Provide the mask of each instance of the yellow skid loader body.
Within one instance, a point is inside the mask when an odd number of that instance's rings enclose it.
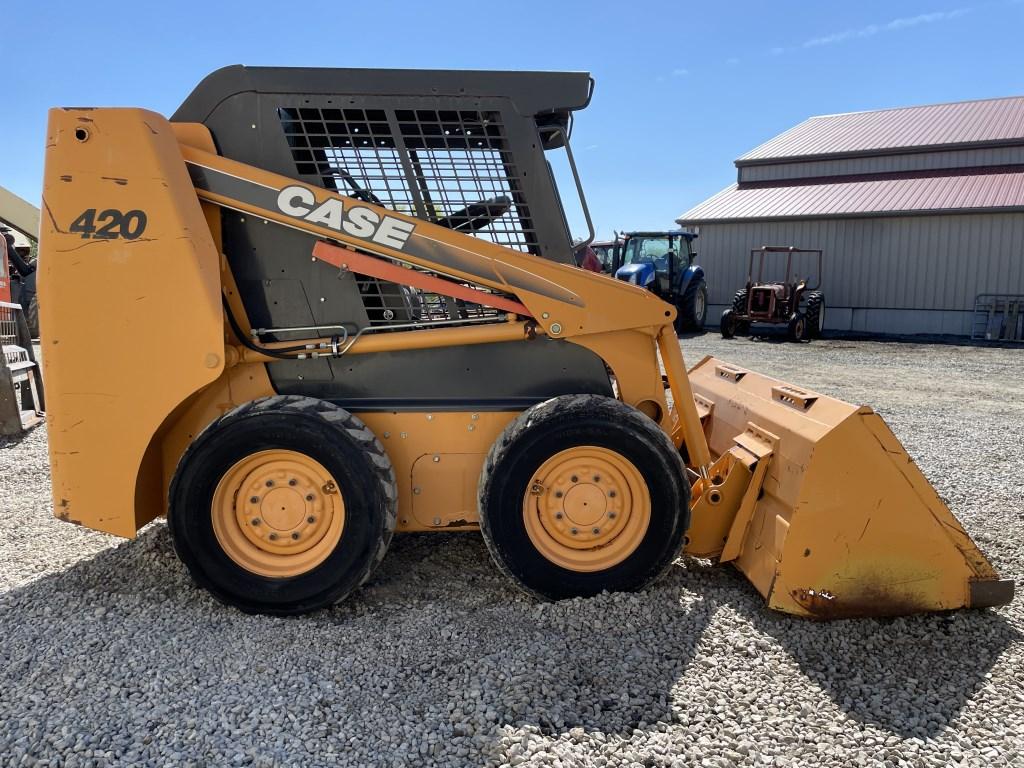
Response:
[[[735,563],[776,610],[821,618],[904,613],[1006,603],[1013,583],[1001,581],[882,421],[875,413],[708,358],[687,373],[672,325],[676,310],[642,289],[503,247],[367,203],[358,204],[409,237],[361,237],[299,217],[263,202],[294,189],[318,204],[351,199],[218,156],[207,129],[136,109],[56,109],[50,112],[41,234],[41,323],[55,513],[59,518],[128,538],[166,510],[168,488],[182,453],[205,427],[236,406],[275,393],[265,369],[275,345],[256,346],[231,328],[221,304],[245,318],[231,270],[220,252],[220,210],[227,208],[317,235],[333,244],[506,293],[524,305],[531,316],[466,328],[417,330],[356,338],[346,355],[480,343],[528,344],[539,335],[583,346],[602,357],[614,377],[618,398],[655,420],[687,457],[692,483],[687,553]],[[383,444],[398,477],[399,531],[477,527],[476,482],[489,447],[516,412],[366,413],[365,422]],[[329,339],[309,338],[311,354],[330,354]],[[674,405],[666,398],[663,367]]]

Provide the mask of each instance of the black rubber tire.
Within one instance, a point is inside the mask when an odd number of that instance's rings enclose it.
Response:
[[[737,291],[733,298],[732,309],[736,316],[745,316],[747,313],[747,304],[748,290],[744,288]],[[750,332],[750,322],[745,320],[738,320],[735,325],[734,330],[734,335],[739,336],[748,336]]]
[[[366,581],[384,557],[397,522],[397,487],[391,462],[377,438],[356,416],[326,401],[300,396],[275,396],[249,402],[227,413],[201,432],[182,456],[170,487],[168,521],[174,548],[197,584],[212,593],[219,600],[248,613],[283,615],[304,613],[332,605],[348,595]],[[320,462],[335,478],[345,503],[345,525],[336,548],[321,564],[299,576],[272,579],[249,571],[234,562],[222,549],[214,533],[210,508],[214,492],[224,472],[247,455],[276,447],[304,453]]]
[[[736,313],[738,315],[745,315],[747,312],[747,304],[748,290],[744,288],[737,291],[732,302],[732,308]]]
[[[39,315],[38,298],[36,289],[37,277],[37,272],[33,271],[28,276],[23,279],[23,284],[19,298],[19,302],[22,306],[23,310],[29,329],[31,335],[33,339],[39,339]]]
[[[805,314],[801,312],[795,312],[790,318],[788,325],[788,333],[790,340],[797,342],[801,342],[807,339],[807,319]]]
[[[807,321],[807,334],[808,338],[820,338],[821,334],[825,312],[825,300],[822,292],[818,291],[814,291],[806,294],[806,306],[805,313]]]
[[[677,306],[677,316],[675,322],[675,330],[678,332],[702,330],[707,318],[707,305],[708,297],[706,281],[701,277],[688,284]]]
[[[723,311],[720,323],[720,332],[723,339],[732,339],[736,334],[739,322],[737,319],[735,310],[731,309]]]
[[[485,543],[499,569],[524,591],[538,598],[554,600],[595,595],[601,592],[632,591],[641,589],[662,575],[681,552],[683,537],[689,525],[689,488],[682,459],[669,437],[649,417],[613,398],[596,395],[570,395],[557,397],[526,410],[509,424],[490,449],[481,474],[478,493],[481,528]],[[565,449],[582,445],[592,445],[611,449],[630,461],[642,474],[651,496],[651,518],[647,531],[637,548],[623,561],[605,570],[583,573],[564,568],[546,559],[530,540],[524,522],[523,499],[537,469],[550,457]]]

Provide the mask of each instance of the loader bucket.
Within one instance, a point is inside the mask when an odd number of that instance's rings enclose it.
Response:
[[[868,407],[851,405],[708,357],[691,369],[690,378],[713,457],[754,450],[753,471],[759,462],[770,462],[752,477],[764,479],[759,492],[751,493],[720,539],[719,559],[734,562],[775,610],[818,618],[896,615],[1009,603],[1014,582],[1001,580],[882,419]]]

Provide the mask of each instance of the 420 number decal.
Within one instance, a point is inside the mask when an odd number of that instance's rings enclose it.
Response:
[[[105,239],[110,240],[121,238],[128,240],[134,240],[140,237],[145,230],[147,222],[146,214],[140,210],[130,210],[126,212],[115,209],[106,209],[97,214],[95,207],[86,210],[78,216],[70,226],[68,231],[80,234],[83,239]]]

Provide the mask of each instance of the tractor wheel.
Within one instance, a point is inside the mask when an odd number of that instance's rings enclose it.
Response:
[[[544,599],[559,599],[641,589],[664,573],[681,550],[683,536],[689,525],[689,490],[682,459],[669,437],[647,416],[615,399],[594,395],[559,396],[526,410],[503,431],[488,453],[479,484],[480,525],[487,546],[498,567],[524,591]]]
[[[39,339],[39,313],[38,298],[36,289],[37,277],[37,272],[33,270],[24,280],[23,285],[18,302],[21,304],[31,337],[34,339]]]
[[[736,313],[738,315],[747,315],[748,290],[745,288],[737,291],[732,302],[732,308]]]
[[[677,306],[678,312],[674,327],[677,332],[690,331],[699,331],[703,329],[707,316],[707,290],[706,281],[702,278],[698,278],[689,284],[683,294]]]
[[[735,336],[739,327],[740,323],[738,319],[737,314],[734,309],[728,309],[723,312],[720,323],[720,328],[721,336],[726,339],[730,339]]]
[[[823,329],[825,317],[825,302],[823,293],[817,291],[807,294],[806,305],[807,331],[809,338],[820,338]]]
[[[788,325],[788,334],[791,340],[798,342],[805,340],[807,335],[807,319],[805,314],[801,312],[796,312],[790,318]]]
[[[379,441],[358,418],[329,402],[301,396],[276,396],[245,403],[214,422],[199,435],[181,458],[170,488],[168,522],[176,552],[197,583],[217,598],[248,613],[297,614],[325,607],[341,600],[366,580],[384,557],[397,520],[397,490],[393,468]]]

